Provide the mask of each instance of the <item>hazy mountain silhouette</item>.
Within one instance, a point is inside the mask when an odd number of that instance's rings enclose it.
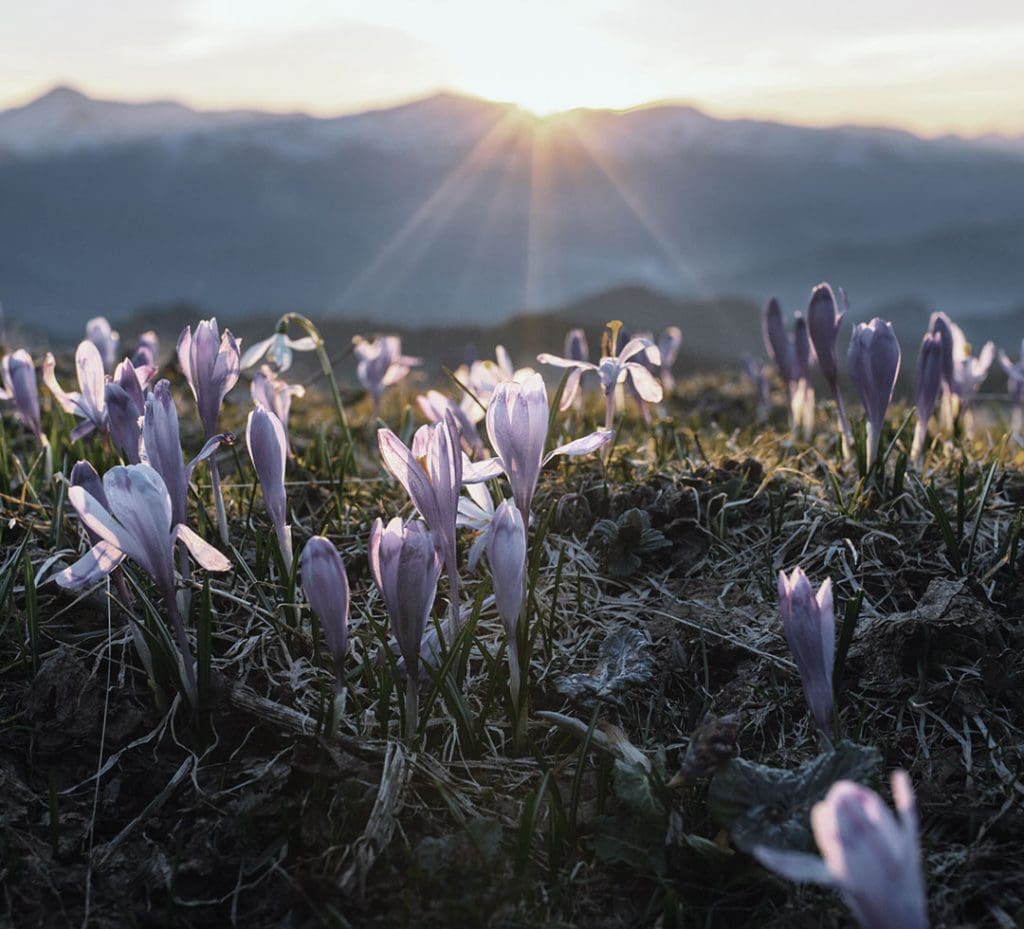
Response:
[[[520,310],[554,306],[624,283],[641,283],[679,297],[780,295],[790,306],[804,301],[811,285],[823,278],[845,285],[861,315],[873,306],[912,299],[967,314],[1004,312],[1024,303],[1024,146],[1014,139],[923,139],[899,130],[852,127],[814,129],[750,120],[718,120],[688,106],[666,104],[622,112],[579,110],[539,120],[511,105],[446,94],[387,109],[332,119],[246,112],[199,112],[172,102],[129,104],[94,100],[61,87],[27,106],[0,113],[0,296],[10,314],[56,329],[103,311],[117,318],[140,305],[188,299],[228,319],[296,308],[319,314],[427,324],[459,320],[498,321]]]

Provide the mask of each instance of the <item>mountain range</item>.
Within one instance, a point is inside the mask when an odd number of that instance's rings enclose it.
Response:
[[[0,112],[0,295],[9,316],[55,331],[102,312],[117,320],[143,307],[188,300],[230,322],[297,308],[314,315],[419,326],[506,321],[516,313],[559,306],[623,284],[639,284],[679,298],[745,297],[760,302],[774,294],[792,309],[802,306],[812,285],[823,278],[846,287],[855,316],[902,305],[942,307],[959,316],[1019,315],[1024,304],[1024,140],[1002,137],[925,139],[900,130],[851,126],[812,128],[746,119],[724,121],[685,105],[664,103],[626,111],[574,110],[541,119],[511,105],[446,93],[395,107],[333,118],[242,111],[203,112],[173,102],[127,103],[93,99],[62,86],[22,107]]]

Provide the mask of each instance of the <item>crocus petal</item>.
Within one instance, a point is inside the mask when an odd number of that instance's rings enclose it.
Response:
[[[174,529],[173,536],[176,541],[180,541],[184,544],[200,566],[210,571],[223,572],[231,569],[231,561],[222,553],[203,539],[184,524],[179,524]]]
[[[553,458],[560,455],[578,456],[591,453],[602,447],[614,437],[614,430],[600,429],[588,435],[557,447],[545,456],[544,460],[545,464]]]
[[[463,460],[463,483],[468,484],[476,484],[496,478],[504,473],[504,466],[500,458],[493,457],[476,461]]]
[[[173,584],[173,571],[171,537],[172,517],[171,501],[166,486],[158,472],[147,464],[113,467],[104,474],[104,487],[110,506],[110,511],[122,528],[128,532],[135,546],[134,551],[122,545],[124,551],[152,575],[164,594]]]
[[[832,288],[825,282],[815,287],[812,293],[807,312],[809,335],[823,376],[834,393],[838,378],[838,369],[836,343],[839,329],[845,313],[840,313]]]
[[[55,377],[55,368],[56,364],[53,354],[48,352],[44,357],[42,369],[42,376],[44,384],[49,390],[64,412],[74,414],[78,412],[79,408],[78,401],[80,395],[76,392],[65,392],[60,386]]]
[[[561,357],[548,353],[542,353],[537,355],[537,361],[544,364],[562,368],[576,368],[582,371],[587,370],[597,370],[597,365],[586,361],[582,361],[565,357]]]
[[[829,886],[835,885],[835,881],[824,861],[816,855],[800,852],[771,848],[764,846],[755,846],[751,852],[763,866],[786,879],[801,883],[812,883]]]
[[[583,372],[581,368],[578,367],[570,371],[564,387],[560,407],[560,411],[564,411],[570,408],[575,400],[579,389]]]
[[[84,555],[73,564],[53,577],[61,587],[72,590],[76,590],[92,586],[115,569],[125,559],[125,554],[109,541],[100,540]]]
[[[630,362],[625,366],[632,380],[633,385],[642,399],[648,402],[659,403],[663,398],[663,390],[662,386],[649,370],[642,364]]]
[[[509,638],[514,638],[525,593],[525,566],[527,546],[525,526],[520,512],[511,500],[505,500],[496,509],[488,536],[487,551],[497,608]]]
[[[240,368],[245,369],[253,366],[265,356],[275,337],[273,335],[252,345],[246,351],[241,357],[240,362]]]
[[[264,505],[280,539],[284,540],[287,520],[287,500],[284,482],[287,455],[286,442],[282,425],[275,415],[258,404],[247,419],[246,436],[247,446],[263,492]]]
[[[616,360],[621,365],[625,364],[629,359],[644,351],[650,363],[656,366],[661,365],[661,356],[658,347],[652,343],[650,339],[641,337],[636,337],[627,342],[625,346],[618,352]]]

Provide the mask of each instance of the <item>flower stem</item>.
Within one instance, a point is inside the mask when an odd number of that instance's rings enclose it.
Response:
[[[419,685],[416,668],[407,669],[407,676],[405,702],[406,727],[405,738],[410,749],[414,747],[418,724],[419,696]]]
[[[219,535],[223,544],[227,545],[229,541],[228,527],[220,481],[219,471],[215,457],[211,456],[209,462],[212,489]]]

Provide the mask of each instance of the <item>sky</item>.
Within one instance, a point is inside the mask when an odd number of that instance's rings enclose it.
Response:
[[[173,98],[204,109],[244,107],[334,115],[407,100],[444,89],[518,103],[540,115],[579,106],[622,108],[665,99],[685,101],[720,116],[752,116],[813,125],[847,122],[905,127],[923,134],[1024,134],[1024,8],[1022,0],[911,0],[835,0],[715,0],[368,0],[30,0],[0,0],[0,108],[24,103],[60,82],[99,97],[134,100]]]

